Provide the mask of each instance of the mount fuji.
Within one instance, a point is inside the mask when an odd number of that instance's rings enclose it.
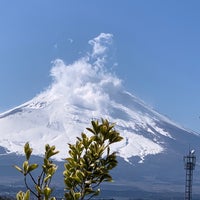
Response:
[[[182,192],[184,188],[185,173],[183,163],[183,156],[188,153],[189,148],[195,148],[197,156],[199,152],[200,135],[179,125],[156,111],[134,95],[126,91],[123,86],[122,81],[105,67],[106,63],[108,47],[112,41],[112,34],[101,33],[100,35],[88,42],[93,49],[83,57],[71,64],[65,64],[63,60],[58,59],[53,62],[53,66],[50,73],[53,80],[50,86],[31,100],[21,105],[0,114],[0,161],[4,167],[3,169],[8,170],[7,166],[13,162],[18,162],[23,152],[23,146],[28,140],[32,146],[35,157],[41,156],[44,149],[45,144],[55,145],[60,152],[55,157],[59,164],[68,156],[67,143],[74,143],[75,139],[83,131],[87,133],[85,128],[90,126],[90,120],[104,118],[112,122],[116,123],[116,128],[124,139],[118,144],[113,146],[113,150],[118,152],[118,159],[119,163],[113,174],[115,190],[124,191],[142,190],[148,192],[152,191],[157,192]],[[14,179],[14,173],[10,170],[9,175],[4,174],[0,184],[10,184]],[[194,177],[194,186],[193,191],[198,193],[198,187],[200,183],[200,177]],[[196,172],[199,171],[197,162]],[[107,188],[113,189],[109,184]],[[14,181],[18,182],[18,178]]]

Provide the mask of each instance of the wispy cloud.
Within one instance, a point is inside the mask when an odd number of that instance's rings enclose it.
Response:
[[[75,41],[71,38],[68,38],[68,40],[71,44],[72,43]]]
[[[93,47],[92,56],[95,57],[105,53],[105,52],[107,49],[107,45],[110,44],[111,44],[113,35],[109,33],[102,33],[93,39],[89,41],[89,44]]]
[[[68,104],[76,105],[76,106],[80,105],[96,112],[100,114],[107,110],[107,106],[110,98],[109,95],[109,90],[116,91],[121,87],[121,80],[113,75],[107,72],[102,68],[98,68],[91,64],[87,58],[81,58],[75,62],[70,65],[66,65],[62,60],[58,59],[54,61],[54,66],[51,71],[51,75],[54,81],[51,87],[51,91],[52,95],[59,97],[63,97]]]

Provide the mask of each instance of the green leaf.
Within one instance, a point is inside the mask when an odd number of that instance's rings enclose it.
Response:
[[[74,196],[76,197],[74,198],[78,200],[79,198],[80,200],[81,194],[80,192],[76,192]]]
[[[79,170],[78,171],[77,169],[76,174],[79,178],[80,179],[84,179],[85,175],[84,173]]]
[[[47,185],[44,189],[45,200],[48,200],[51,194],[51,187],[50,189]]]
[[[93,129],[89,128],[86,128],[87,130],[94,134],[96,133]]]
[[[26,158],[26,160],[29,160],[32,153],[32,148],[30,148],[30,146],[28,142],[24,145],[24,150]]]
[[[38,167],[38,164],[31,164],[28,168],[27,174],[28,173],[34,170]]]
[[[45,149],[46,153],[50,148],[50,145],[48,144],[45,145]]]
[[[28,189],[25,194],[24,192],[20,191],[16,194],[16,199],[19,200],[29,200],[30,198],[30,192]]]
[[[30,196],[30,191],[28,189],[24,195],[23,200],[29,200]]]
[[[49,144],[48,143],[45,147],[45,158],[48,159],[53,156],[59,153],[59,151],[55,151],[56,146],[55,148],[55,146],[51,146],[51,148]]]
[[[42,194],[43,193],[40,187],[41,186],[35,185],[35,188],[39,194]]]
[[[52,167],[48,169],[48,175],[49,173],[52,177],[53,175],[56,171],[57,170],[57,166],[55,165],[54,165]]]
[[[27,160],[25,162],[24,160],[23,166],[23,170],[25,176],[28,172],[29,164]]]
[[[73,175],[73,179],[78,183],[82,182],[81,181],[81,180],[76,174],[74,177]]]
[[[16,194],[16,199],[19,200],[23,200],[23,193],[24,192],[20,191]]]
[[[20,172],[23,173],[23,170],[19,167],[16,165],[12,166]]]
[[[47,183],[47,181],[52,177],[49,173],[49,175],[45,177],[44,182]]]

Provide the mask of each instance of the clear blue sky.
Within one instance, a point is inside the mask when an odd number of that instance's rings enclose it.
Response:
[[[124,85],[127,90],[139,97],[152,106],[161,113],[166,115],[175,121],[184,126],[191,129],[200,131],[200,14],[200,1],[196,0],[191,1],[185,0],[169,0],[165,1],[155,0],[129,0],[125,1],[107,0],[98,0],[100,1],[89,0],[83,1],[79,0],[41,0],[28,1],[24,0],[15,1],[7,0],[2,0],[0,7],[0,109],[1,112],[21,104],[32,98],[50,84],[51,80],[49,73],[51,66],[51,61],[57,58],[63,59],[66,63],[70,63],[80,56],[83,51],[87,50],[88,46],[88,41],[103,32],[114,34],[114,42],[112,48],[112,61],[118,63],[114,70],[118,77],[124,80]]]

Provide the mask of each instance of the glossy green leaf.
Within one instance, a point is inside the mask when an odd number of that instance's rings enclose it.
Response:
[[[23,166],[23,170],[25,176],[28,172],[29,165],[28,161],[24,161]]]
[[[19,167],[16,165],[12,166],[20,172],[23,173],[23,170]]]
[[[29,200],[30,198],[30,192],[28,189],[25,194],[24,192],[20,191],[16,194],[16,199],[19,200]]]
[[[36,169],[37,167],[38,169],[38,164],[31,164],[28,168],[27,174],[28,173]]]
[[[30,196],[30,191],[28,189],[24,195],[23,200],[29,200]]]
[[[44,189],[45,200],[48,200],[50,196],[52,191],[51,188],[50,189],[47,185]]]
[[[26,158],[26,160],[29,160],[32,153],[32,148],[30,148],[30,146],[28,142],[24,145],[24,150]]]

